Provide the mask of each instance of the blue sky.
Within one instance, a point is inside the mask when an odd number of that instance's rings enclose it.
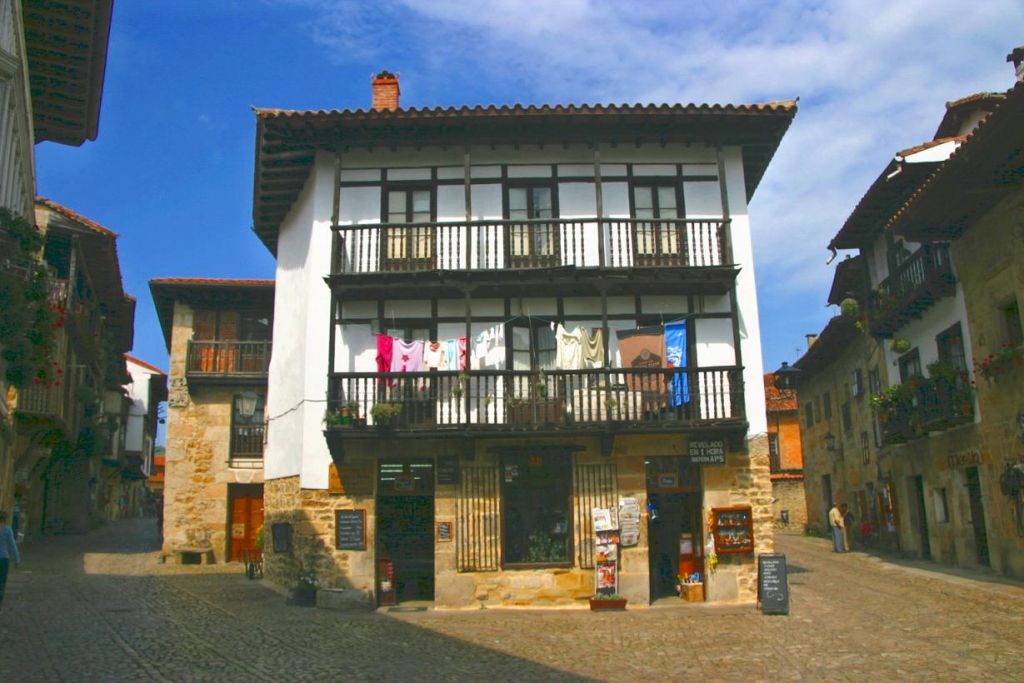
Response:
[[[402,106],[598,103],[748,103],[800,97],[800,111],[751,203],[765,368],[798,358],[805,346],[804,333],[818,332],[835,312],[824,305],[834,266],[825,266],[827,243],[895,152],[931,139],[948,101],[984,90],[1008,90],[1014,72],[1004,56],[1024,42],[1024,4],[1016,0],[899,0],[683,2],[676,0],[374,0],[116,0],[98,138],[78,149],[45,143],[37,147],[38,192],[116,232],[126,291],[138,298],[134,355],[166,369],[167,356],[147,284],[154,277],[272,278],[273,258],[251,232],[255,119],[249,106],[301,109],[367,108],[372,73],[384,69],[401,73]]]

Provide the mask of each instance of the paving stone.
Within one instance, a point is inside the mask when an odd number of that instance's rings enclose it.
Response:
[[[766,616],[751,605],[709,605],[669,601],[612,614],[594,614],[584,609],[545,610],[513,609],[348,612],[290,607],[282,595],[263,583],[246,579],[240,565],[186,566],[158,563],[159,545],[153,520],[121,520],[88,535],[44,539],[24,546],[22,569],[12,573],[0,622],[0,680],[5,681],[397,681],[619,681],[623,680],[782,681],[940,680],[945,681],[1020,681],[1024,672],[1024,587],[981,572],[946,569],[924,562],[900,562],[863,553],[833,554],[825,540],[781,535],[776,542],[791,568],[791,614]]]

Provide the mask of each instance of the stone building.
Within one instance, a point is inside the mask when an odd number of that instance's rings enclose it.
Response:
[[[776,373],[766,373],[764,377],[769,453],[773,503],[773,518],[778,528],[803,532],[807,523],[807,509],[804,487],[803,454],[798,416],[796,390],[775,387],[779,382]]]
[[[254,228],[278,262],[264,474],[268,538],[264,566],[269,579],[289,588],[305,573],[357,602],[429,600],[440,606],[580,604],[596,592],[618,592],[639,606],[675,593],[679,574],[695,574],[709,602],[755,599],[756,554],[773,550],[771,484],[748,204],[797,109],[793,101],[751,105],[592,106],[401,108],[397,78],[385,72],[374,79],[374,105],[370,110],[314,111],[256,110],[257,134]],[[171,486],[174,445],[169,434],[167,484]]]
[[[274,281],[261,280],[225,280],[162,278],[151,280],[150,287],[170,356],[166,444],[163,488],[163,553],[180,561],[239,561],[245,551],[254,549],[258,532],[263,525],[265,413],[273,320]]]
[[[816,521],[827,498],[849,501],[857,515],[871,520],[876,542],[910,555],[968,567],[989,566],[1001,575],[1024,577],[1024,527],[1021,514],[1024,491],[1024,411],[1019,368],[1024,360],[1020,306],[1023,279],[1021,121],[1024,87],[1020,83],[1006,93],[983,93],[949,103],[934,140],[898,153],[873,184],[830,245],[834,249],[859,249],[859,256],[840,263],[829,301],[855,313],[833,319],[815,345],[798,361],[810,518]],[[852,441],[835,439],[831,454],[818,452],[828,389],[838,385],[851,400],[849,418],[845,410],[839,416]],[[858,370],[866,371],[868,403],[854,401],[852,388],[865,386]]]
[[[0,330],[0,350],[22,357],[27,353],[20,348],[29,324],[28,318],[16,319],[21,312],[34,311],[39,304],[31,287],[24,286],[37,271],[45,271],[39,237],[25,241],[22,227],[14,228],[15,221],[34,226],[36,168],[33,144],[44,141],[76,146],[97,137],[111,15],[112,0],[86,0],[76,3],[44,3],[7,0],[0,5],[0,216]],[[18,508],[29,474],[18,473],[26,444],[15,445],[15,405],[18,388],[32,384],[32,379],[0,355],[0,510],[28,513]],[[46,273],[38,272],[39,281],[45,285]]]

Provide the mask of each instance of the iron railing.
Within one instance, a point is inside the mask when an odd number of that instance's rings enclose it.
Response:
[[[253,378],[266,378],[268,374],[272,341],[189,341],[187,353],[186,375],[195,378],[207,377],[212,378],[240,377]]]
[[[230,455],[231,459],[262,459],[264,452],[264,426],[260,424],[235,424],[232,429]]]
[[[546,268],[567,266],[622,268],[638,267],[703,268],[732,265],[728,234],[729,221],[724,219],[660,219],[656,220],[593,218],[541,219],[525,221],[495,220],[421,223],[344,225],[339,227],[333,271],[344,275],[389,272],[412,272],[438,270],[500,270],[510,268]]]
[[[741,424],[745,419],[742,369],[736,366],[681,369],[633,369],[615,368],[580,370],[504,371],[497,370],[390,373],[337,373],[330,375],[326,423],[329,428],[356,428],[365,424],[408,430],[455,431],[507,431],[541,429],[585,429],[612,425],[685,428],[718,424]],[[380,405],[394,405],[390,419]]]

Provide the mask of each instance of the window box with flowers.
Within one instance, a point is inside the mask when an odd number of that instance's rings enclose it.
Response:
[[[1024,365],[1024,348],[1007,344],[1003,344],[999,351],[990,354],[979,361],[975,360],[975,369],[977,374],[994,383],[999,377],[1007,374]]]
[[[291,605],[302,607],[316,607],[316,601],[317,591],[319,587],[319,580],[316,574],[312,569],[306,568],[301,568],[297,577],[295,587],[291,592],[289,596],[289,601]]]

